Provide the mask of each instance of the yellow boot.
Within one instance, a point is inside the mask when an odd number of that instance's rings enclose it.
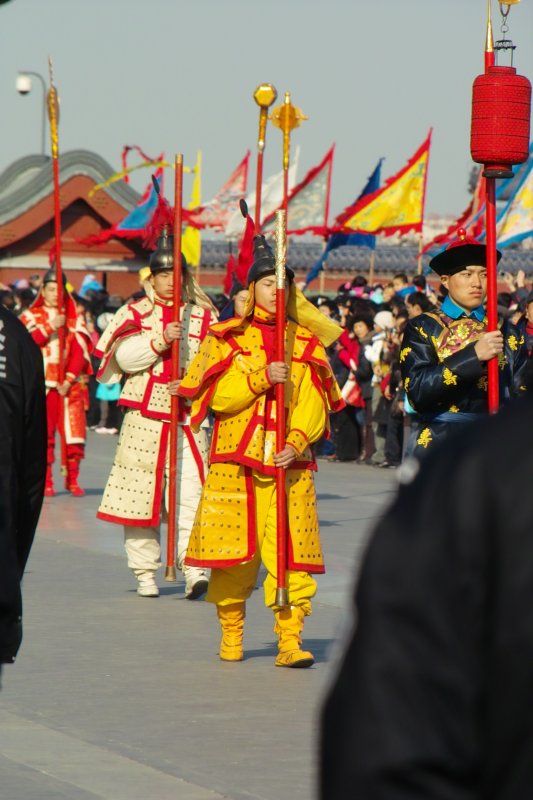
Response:
[[[301,650],[301,634],[304,623],[304,610],[296,606],[275,611],[275,622],[274,631],[278,636],[278,654],[275,664],[279,666],[295,668],[303,668],[310,667],[314,662],[314,658],[311,652]]]
[[[245,602],[226,605],[217,605],[217,613],[222,629],[222,636],[219,653],[220,659],[226,661],[239,661],[243,660],[243,632],[245,616]]]

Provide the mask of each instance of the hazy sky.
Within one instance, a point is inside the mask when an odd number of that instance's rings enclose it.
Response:
[[[181,150],[188,165],[194,162],[196,147],[203,151],[203,197],[206,201],[216,192],[249,147],[253,155],[249,186],[254,181],[258,112],[251,94],[258,83],[273,82],[281,99],[286,89],[309,118],[293,135],[293,142],[301,145],[300,177],[321,159],[333,141],[337,146],[333,176],[331,213],[333,217],[358,194],[380,156],[385,156],[383,178],[398,170],[423,141],[431,125],[434,129],[426,212],[459,214],[468,202],[467,180],[471,162],[469,151],[471,87],[474,77],[482,71],[487,0],[215,0],[13,0],[0,8],[0,106],[2,110],[1,170],[17,158],[40,151],[41,93],[39,85],[25,98],[14,91],[17,69],[29,69],[46,74],[48,53],[54,58],[56,84],[61,98],[60,150],[84,148],[98,152],[118,170],[123,144],[137,144],[152,156],[163,150],[169,160]],[[533,78],[533,0],[522,0],[510,13],[510,34],[517,46],[515,62],[519,72]],[[281,169],[281,133],[269,126],[264,176]],[[494,0],[495,39],[499,33],[499,4]],[[150,177],[146,172],[132,184],[140,190]]]

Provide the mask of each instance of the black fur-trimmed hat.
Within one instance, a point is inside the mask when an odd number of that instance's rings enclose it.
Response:
[[[429,263],[429,267],[440,276],[447,275],[452,275],[461,271],[469,266],[481,266],[486,267],[487,255],[487,249],[485,245],[481,244],[471,237],[467,237],[466,232],[462,227],[458,231],[458,239],[449,244],[447,248],[432,259]],[[501,252],[496,251],[497,259],[497,264],[502,256]]]

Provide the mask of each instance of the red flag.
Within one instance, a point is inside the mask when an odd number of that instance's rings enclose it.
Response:
[[[123,168],[124,172],[128,168],[127,161],[129,152],[132,150],[136,151],[142,159],[146,162],[148,162],[156,160],[151,158],[144,153],[138,145],[134,145],[132,146],[124,146],[122,151],[121,158]],[[129,177],[127,173],[123,177],[125,183],[129,183]],[[162,155],[159,158],[161,161]]]
[[[237,262],[231,252],[227,261],[226,269],[226,273],[223,284],[223,290],[224,294],[229,295],[231,288],[233,284],[234,275],[236,271],[237,267]]]
[[[242,213],[246,220],[246,224],[239,245],[238,261],[237,262],[231,254],[228,259],[224,284],[224,292],[228,294],[234,282],[246,288],[248,284],[247,278],[250,267],[253,261],[254,253],[253,243],[255,230],[255,226],[253,218],[249,214],[245,201],[241,200],[240,204]]]
[[[161,194],[163,183],[163,168],[158,168],[155,172],[153,177],[135,208],[130,212],[119,222],[97,234],[78,240],[79,242],[90,246],[104,244],[112,238],[123,239],[132,239],[144,237],[159,204],[158,198],[154,183],[154,178],[157,182]]]

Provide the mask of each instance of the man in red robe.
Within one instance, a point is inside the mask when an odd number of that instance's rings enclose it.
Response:
[[[64,290],[64,308],[61,314],[58,308],[58,286],[56,269],[54,265],[44,276],[41,289],[33,305],[19,317],[41,350],[44,363],[46,389],[48,444],[45,496],[55,496],[52,468],[55,458],[55,441],[56,429],[65,435],[66,443],[67,471],[65,486],[72,495],[79,497],[85,494],[78,481],[80,462],[84,457],[86,430],[86,386],[80,382],[81,376],[91,374],[90,353],[92,349],[92,343],[83,318],[77,314],[75,304],[68,291]],[[59,383],[59,360],[60,356],[59,329],[65,326],[65,350],[64,354],[65,376],[63,382]]]

